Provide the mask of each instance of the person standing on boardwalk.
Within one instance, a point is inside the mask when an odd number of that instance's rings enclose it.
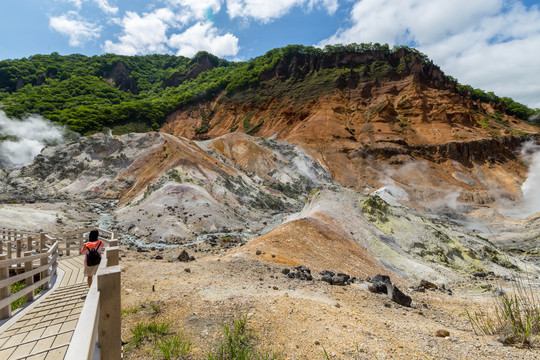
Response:
[[[98,230],[92,230],[89,234],[88,242],[84,243],[84,244],[81,250],[81,253],[86,255],[84,262],[85,267],[84,270],[84,276],[88,276],[87,277],[88,288],[92,285],[93,278],[96,274],[101,260],[101,253],[104,247],[104,243],[98,238],[99,234]]]

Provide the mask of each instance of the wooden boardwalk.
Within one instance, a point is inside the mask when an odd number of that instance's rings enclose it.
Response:
[[[71,339],[82,309],[88,289],[84,275],[83,255],[59,259],[59,269],[63,271],[63,276],[60,280],[59,286],[27,309],[23,310],[25,314],[0,334],[0,359],[4,360],[26,359],[30,360],[52,359],[56,360],[63,359]]]

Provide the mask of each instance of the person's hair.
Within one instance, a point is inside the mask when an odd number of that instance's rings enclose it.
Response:
[[[98,240],[99,233],[98,230],[91,230],[88,237],[89,241],[89,242],[93,242]]]

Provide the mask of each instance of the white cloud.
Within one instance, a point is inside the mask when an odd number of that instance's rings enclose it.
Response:
[[[274,0],[270,1],[266,0],[226,0],[227,4],[227,11],[231,19],[238,17],[245,18],[253,18],[264,23],[267,23],[288,13],[293,7],[298,6],[306,5],[308,9],[312,9],[315,6],[319,6],[326,9],[328,13],[333,14],[338,8],[337,0]]]
[[[123,27],[123,33],[119,38],[119,42],[115,43],[108,39],[103,46],[103,50],[107,52],[125,55],[129,55],[168,52],[166,45],[168,39],[166,33],[169,28],[174,22],[175,15],[172,11],[166,8],[162,8],[150,13],[145,13],[141,16],[133,12],[128,12],[120,22]]]
[[[394,44],[412,43],[421,51],[425,53],[447,73],[459,79],[461,83],[468,84],[489,91],[493,91],[500,96],[508,96],[534,107],[540,107],[540,74],[538,70],[540,55],[540,13],[538,6],[527,8],[518,1],[492,0],[475,1],[465,0],[432,0],[428,2],[421,0],[360,0],[355,3],[351,12],[350,26],[342,29],[319,44],[374,42]]]
[[[108,0],[93,0],[98,6],[98,7],[106,13],[111,14],[116,14],[118,11],[118,7],[114,7],[109,4]]]
[[[214,14],[218,13],[221,9],[222,0],[167,0],[167,3],[177,8],[182,9],[178,13],[177,17],[181,23],[186,23],[191,20],[201,20],[205,19],[207,15],[207,11],[210,10]]]
[[[177,55],[191,57],[201,50],[207,51],[217,56],[234,56],[239,52],[238,39],[233,34],[229,33],[222,35],[218,35],[218,30],[208,22],[198,22],[181,34],[172,35],[169,41],[169,45],[173,48],[177,49]]]
[[[84,0],[64,0],[70,3],[72,3],[79,9],[80,9],[82,5],[82,1]]]
[[[108,0],[91,0],[93,2],[103,11],[106,13],[111,14],[116,14],[118,11],[118,7],[115,7],[110,5]],[[81,9],[83,1],[84,2],[86,2],[91,1],[89,0],[63,0],[73,4],[77,9]]]
[[[69,37],[69,44],[72,46],[82,46],[87,41],[98,38],[102,29],[102,27],[84,20],[75,12],[71,11],[66,14],[55,17],[49,17],[49,23],[50,27],[61,34]]]

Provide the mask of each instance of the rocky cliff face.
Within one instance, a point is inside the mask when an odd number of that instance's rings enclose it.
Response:
[[[261,83],[257,88],[219,97],[212,102],[202,103],[171,115],[161,131],[192,139],[211,139],[230,133],[242,132],[257,137],[274,137],[300,146],[339,183],[356,189],[377,188],[395,180],[396,174],[401,174],[400,184],[413,194],[412,200],[424,201],[432,197],[434,189],[440,189],[440,194],[459,192],[459,200],[470,203],[485,204],[495,202],[500,196],[516,199],[520,198],[520,185],[525,178],[527,170],[518,160],[519,147],[528,134],[536,134],[539,129],[500,112],[499,105],[474,102],[454,92],[455,83],[444,76],[439,68],[404,50],[391,55],[374,52],[319,57],[297,54],[278,63],[275,68],[261,77]],[[399,169],[412,164],[427,169],[421,174],[408,173]],[[486,193],[491,191],[497,195],[471,196],[473,192]],[[423,183],[415,180],[416,174],[424,179]]]
[[[184,82],[189,80],[194,79],[202,73],[206,71],[210,70],[216,67],[216,64],[212,60],[209,55],[206,55],[193,64],[193,66],[187,71],[180,71],[173,74],[167,79],[163,81],[162,86],[163,88],[172,87],[176,87]]]
[[[131,72],[122,62],[118,62],[108,71],[103,74],[103,78],[107,80],[111,86],[115,86],[116,87],[123,91],[128,91],[134,94],[139,94],[138,84],[136,80],[131,77]]]

